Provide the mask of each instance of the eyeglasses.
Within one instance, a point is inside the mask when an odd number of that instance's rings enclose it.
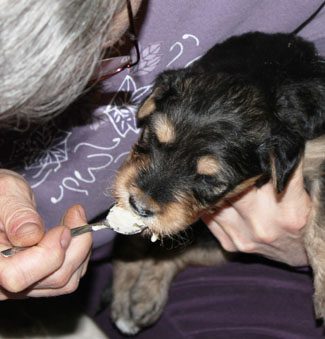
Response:
[[[96,73],[96,77],[92,79],[97,82],[101,82],[122,71],[133,67],[139,63],[140,59],[140,54],[137,36],[135,29],[133,14],[131,5],[130,0],[127,0],[127,7],[129,23],[129,27],[126,34],[133,46],[130,50],[130,54],[128,55],[107,58],[101,59],[99,67]],[[134,47],[135,53],[131,53],[131,51]]]

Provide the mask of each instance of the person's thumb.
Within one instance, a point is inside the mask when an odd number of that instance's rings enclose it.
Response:
[[[44,228],[42,220],[40,216],[36,211],[35,204],[32,192],[26,181],[16,173],[9,171],[0,170],[0,228],[5,232],[8,239],[14,246],[31,246],[37,244],[42,238],[44,234]]]

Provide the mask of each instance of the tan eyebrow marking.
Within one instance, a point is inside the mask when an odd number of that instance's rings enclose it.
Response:
[[[172,123],[168,117],[164,114],[158,114],[154,121],[154,130],[156,135],[159,142],[164,143],[170,143],[174,142],[176,138],[176,134],[175,129]]]
[[[137,117],[138,119],[142,119],[148,116],[155,111],[156,107],[155,101],[154,98],[154,94],[152,94],[142,105],[137,113]]]
[[[199,158],[197,162],[197,173],[203,175],[214,175],[218,172],[220,168],[220,164],[219,162],[214,156],[210,155],[206,155]]]
[[[156,106],[155,99],[156,97],[161,95],[163,91],[163,89],[158,87],[157,88],[156,87],[150,96],[149,96],[139,109],[136,116],[140,120],[148,116],[156,110]]]

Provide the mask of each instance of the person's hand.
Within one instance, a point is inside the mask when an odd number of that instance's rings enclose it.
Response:
[[[7,258],[0,256],[0,300],[12,298],[51,296],[69,293],[76,289],[80,279],[86,271],[91,249],[92,237],[90,233],[71,239],[70,228],[82,225],[86,223],[84,211],[81,206],[77,205],[70,208],[66,213],[62,221],[62,225],[53,228],[45,234],[42,220],[37,212],[32,192],[25,180],[16,173],[5,170],[0,170],[0,250],[15,246],[34,246]]]
[[[272,183],[268,183],[260,188],[252,187],[239,196],[227,201],[227,205],[214,215],[207,215],[202,218],[212,232],[218,239],[225,250],[231,252],[236,252],[257,253],[274,260],[286,263],[293,266],[300,266],[308,264],[308,261],[304,246],[303,237],[303,228],[307,222],[311,206],[310,198],[304,188],[302,170],[300,165],[296,170],[285,191],[280,194],[277,194]]]

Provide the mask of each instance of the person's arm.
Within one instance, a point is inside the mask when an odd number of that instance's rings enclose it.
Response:
[[[268,183],[260,188],[252,187],[240,196],[228,201],[228,205],[217,213],[213,215],[207,215],[202,218],[212,232],[218,239],[225,250],[232,252],[238,251],[249,253],[258,253],[268,258],[296,266],[308,265],[308,261],[303,242],[303,227],[306,225],[311,206],[310,198],[304,188],[302,170],[300,166],[294,174],[289,183],[285,191],[281,194],[277,194],[272,183]]]
[[[66,213],[60,226],[54,227],[45,234],[42,220],[37,212],[32,192],[26,181],[21,176],[14,172],[6,170],[0,170],[0,250],[13,246],[33,246],[8,258],[0,256],[0,300],[11,298],[50,296],[65,294],[73,291],[77,288],[80,278],[85,272],[89,258],[92,242],[91,234],[85,234],[73,239],[71,237],[69,228],[75,227],[86,223],[85,213],[81,206],[77,205],[70,208]]]

